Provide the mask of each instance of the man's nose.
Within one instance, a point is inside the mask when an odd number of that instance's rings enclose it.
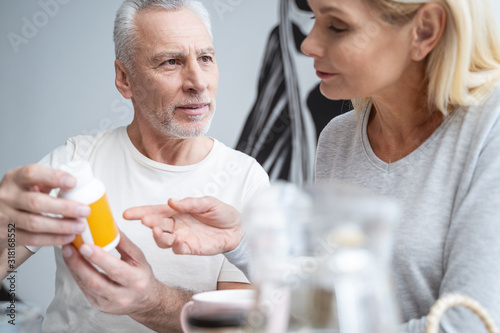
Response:
[[[184,81],[183,86],[184,90],[189,91],[195,91],[200,92],[208,88],[208,84],[206,78],[205,80],[204,72],[197,60],[196,62],[186,64],[184,76]]]

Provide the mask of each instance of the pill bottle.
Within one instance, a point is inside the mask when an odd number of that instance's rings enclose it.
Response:
[[[58,197],[64,198],[85,204],[90,206],[91,212],[89,216],[85,219],[81,219],[86,225],[85,231],[76,237],[72,244],[78,249],[83,243],[88,243],[97,245],[108,251],[114,250],[120,239],[120,234],[112,215],[107,198],[104,184],[98,179],[94,177],[90,164],[86,161],[72,161],[60,167],[60,169],[70,174],[76,178],[77,182],[76,186],[69,190],[60,190]]]

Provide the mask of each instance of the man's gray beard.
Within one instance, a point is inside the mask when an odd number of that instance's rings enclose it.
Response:
[[[171,137],[182,139],[189,139],[205,135],[209,130],[215,111],[216,106],[215,104],[215,100],[211,100],[209,105],[213,106],[213,111],[202,115],[189,117],[193,122],[187,127],[183,126],[174,120],[175,116],[175,107],[172,107],[173,110],[162,110],[161,115],[172,115],[168,118],[159,119],[156,117],[159,113],[155,110],[151,109],[141,104],[141,110],[143,110],[144,117],[149,121],[152,126],[162,133]],[[193,104],[203,102],[205,102],[199,98],[196,97],[185,100],[183,104]],[[203,121],[204,125],[201,127],[194,124],[199,121]]]
[[[196,122],[200,121],[204,121],[204,126],[189,126],[188,128],[184,127],[177,122],[172,119],[165,119],[162,124],[162,132],[176,138],[181,139],[188,139],[205,135],[209,129],[215,112],[211,112],[210,114],[207,114],[195,116],[189,116],[190,119]]]

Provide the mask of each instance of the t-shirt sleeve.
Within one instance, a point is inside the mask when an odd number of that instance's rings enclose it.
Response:
[[[64,145],[60,146],[53,151],[42,158],[38,163],[39,164],[54,168],[58,168],[62,165],[71,161],[82,160],[89,160],[92,149],[95,145],[95,142],[99,140],[102,135],[107,132],[103,132],[94,137],[92,136],[85,136],[83,135],[69,138]]]
[[[244,204],[248,203],[253,198],[258,194],[270,187],[269,177],[265,171],[260,165],[257,161],[254,161],[254,165],[251,171],[251,183],[246,192],[244,198]]]

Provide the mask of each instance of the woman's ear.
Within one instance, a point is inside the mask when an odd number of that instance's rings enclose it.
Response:
[[[413,36],[412,43],[411,58],[416,61],[419,61],[425,59],[427,55],[431,52],[438,43],[443,35],[446,28],[447,20],[447,12],[443,5],[436,2],[432,2],[423,5],[418,11],[414,19],[414,27],[412,35]]]
[[[115,62],[115,84],[118,90],[122,95],[126,99],[131,99],[133,95],[132,92],[130,79],[130,75],[128,71],[120,60],[116,59]]]

